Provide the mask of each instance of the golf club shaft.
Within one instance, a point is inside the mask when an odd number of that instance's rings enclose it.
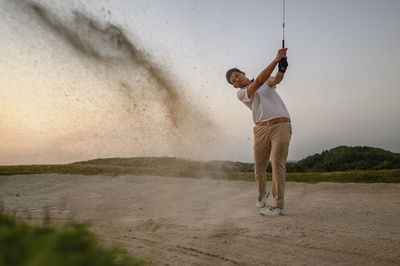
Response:
[[[282,23],[283,27],[283,33],[282,44],[282,48],[285,48],[285,0],[283,0],[283,25]]]
[[[282,47],[283,48],[285,48],[285,0],[283,0],[283,24],[282,22],[283,30]],[[280,61],[280,71],[283,73],[285,73],[287,65],[287,58],[282,58]]]

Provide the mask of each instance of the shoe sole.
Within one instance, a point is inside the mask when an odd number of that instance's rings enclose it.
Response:
[[[269,217],[282,216],[283,214],[282,213],[278,214],[264,214],[260,212],[260,215]]]

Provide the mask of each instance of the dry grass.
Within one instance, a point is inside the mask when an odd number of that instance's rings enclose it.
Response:
[[[202,170],[192,171],[189,169],[176,167],[172,168],[164,167],[142,167],[120,166],[102,165],[80,164],[66,164],[64,165],[28,165],[6,166],[0,166],[0,175],[33,174],[43,174],[47,173],[70,174],[95,175],[107,175],[111,176],[126,175],[141,175],[164,176],[175,177],[198,178],[208,178],[221,180],[240,181],[254,181],[254,174],[251,172],[238,172],[208,171]],[[346,183],[350,182],[359,183],[400,183],[400,169],[392,170],[370,170],[356,171],[334,172],[300,173],[288,173],[286,180],[290,182],[317,183],[322,182],[329,182]],[[269,172],[266,177],[271,181],[271,175]]]

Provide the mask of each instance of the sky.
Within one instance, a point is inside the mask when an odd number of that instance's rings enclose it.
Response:
[[[233,66],[243,70],[249,78],[255,77],[274,59],[282,39],[282,0],[249,1],[209,0],[154,0],[140,1],[114,0],[22,1],[0,0],[0,165],[67,163],[98,158],[152,156],[170,156],[201,160],[226,160],[253,162],[253,123],[250,110],[237,99],[236,91],[225,79],[225,72]],[[400,153],[400,78],[399,25],[400,1],[394,0],[322,0],[286,0],[286,27],[285,36],[289,66],[284,79],[277,87],[277,91],[283,100],[291,116],[293,131],[288,160],[296,160],[340,145],[377,147]],[[51,19],[86,40],[84,49],[93,49],[114,59],[107,61],[88,56],[45,23],[32,8],[32,2],[51,14]],[[104,29],[109,25],[117,26],[146,60],[131,59],[123,49],[100,33],[93,32],[84,19],[79,20],[78,14],[97,23]],[[160,70],[160,75],[172,85],[174,94],[158,84],[151,70],[150,64]],[[180,122],[174,125],[174,114]],[[171,95],[180,99],[173,101]]]

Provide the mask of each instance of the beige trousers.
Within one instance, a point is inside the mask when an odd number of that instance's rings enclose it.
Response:
[[[285,168],[289,145],[292,133],[291,122],[284,122],[270,125],[258,126],[254,126],[254,149],[255,171],[255,177],[258,188],[258,193],[261,197],[266,191],[266,169],[271,156],[272,178],[272,190],[273,202],[271,207],[283,208],[284,204],[285,179],[286,173],[286,166]]]

